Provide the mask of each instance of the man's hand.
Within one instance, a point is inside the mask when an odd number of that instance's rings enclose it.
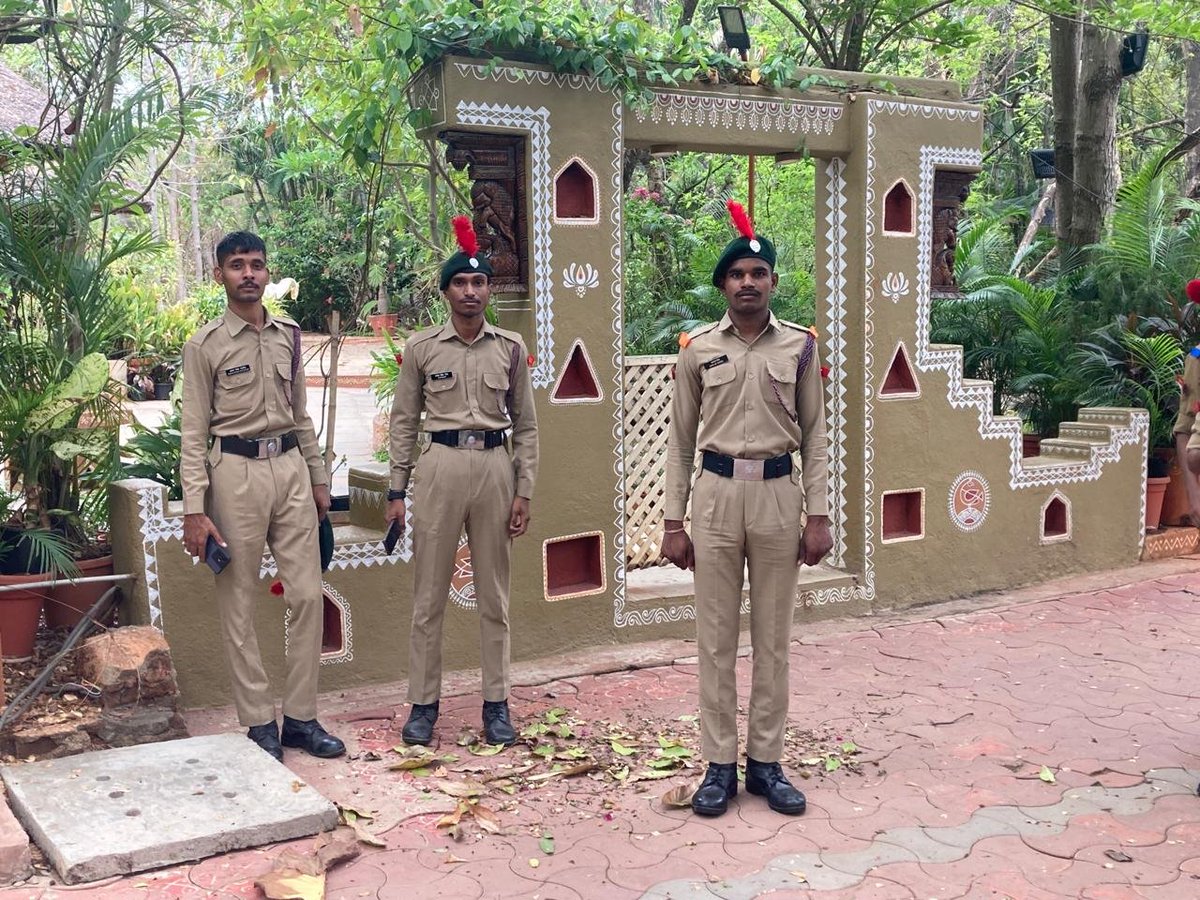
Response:
[[[312,485],[312,491],[319,521],[323,520],[329,512],[331,505],[331,497],[328,485]]]
[[[399,535],[403,536],[406,527],[405,508],[405,500],[401,499],[397,499],[388,502],[386,517],[389,531],[393,521],[399,521]]]
[[[526,533],[531,520],[530,507],[530,500],[516,495],[513,500],[508,527],[510,539],[518,537]]]
[[[184,515],[184,533],[183,540],[186,551],[194,558],[204,556],[208,535],[212,535],[221,547],[227,546],[215,525],[208,516],[202,513]]]
[[[797,564],[816,565],[829,553],[833,545],[833,540],[830,531],[828,517],[824,516],[809,516],[805,526],[801,538]]]
[[[695,571],[695,557],[693,544],[687,532],[683,528],[681,523],[674,523],[668,522],[664,532],[662,551],[664,557],[681,569]]]

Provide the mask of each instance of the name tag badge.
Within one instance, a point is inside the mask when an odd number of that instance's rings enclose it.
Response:
[[[434,373],[429,376],[430,381],[441,381],[449,379],[453,377],[453,372],[447,371],[446,372]]]
[[[250,372],[252,367],[248,364],[243,365],[234,367],[225,370],[225,376],[231,376]]]
[[[708,370],[715,367],[729,362],[729,359],[727,355],[722,355],[705,362],[700,366],[705,370]]]

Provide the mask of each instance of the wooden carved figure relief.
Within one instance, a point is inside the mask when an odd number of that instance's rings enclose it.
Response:
[[[519,136],[447,131],[439,135],[447,144],[446,159],[457,171],[465,169],[472,182],[469,195],[472,206],[472,218],[482,251],[487,254],[493,268],[493,291],[505,293],[528,293],[525,141]]]

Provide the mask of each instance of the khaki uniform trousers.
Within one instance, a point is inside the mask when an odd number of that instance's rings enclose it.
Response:
[[[503,446],[484,451],[433,444],[419,457],[414,474],[420,497],[413,514],[414,568],[414,606],[410,640],[408,701],[427,705],[439,700],[442,674],[442,630],[457,550],[464,524],[469,545],[476,601],[479,609],[483,700],[500,701],[508,697],[510,641],[508,619],[511,541],[508,528],[515,487],[512,460]]]
[[[760,481],[739,481],[702,470],[693,491],[692,512],[699,667],[702,752],[709,763],[734,763],[738,753],[736,665],[744,568],[748,563],[750,586],[750,631],[752,647],[752,681],[749,708],[747,755],[762,763],[781,760],[789,701],[789,649],[798,578],[797,559],[800,545],[803,490],[793,476]]]
[[[216,579],[217,604],[239,722],[248,727],[275,721],[275,706],[261,658],[254,626],[254,606],[267,598],[259,578],[264,545],[269,546],[277,563],[285,601],[291,613],[287,628],[286,681],[282,707],[285,716],[304,721],[315,718],[322,635],[322,587],[316,513],[308,468],[298,448],[288,452],[272,459],[253,459],[214,450],[209,459],[217,458],[210,471],[209,515],[227,543],[231,561]]]

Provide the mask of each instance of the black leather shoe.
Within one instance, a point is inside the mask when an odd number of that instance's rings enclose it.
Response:
[[[727,811],[728,803],[737,793],[737,778],[736,763],[725,764],[709,763],[704,780],[693,796],[691,801],[693,810],[697,814],[707,816],[719,816]]]
[[[748,793],[766,796],[770,809],[780,813],[790,815],[801,815],[806,810],[806,799],[803,793],[794,787],[785,776],[779,763],[766,763],[747,758],[745,781],[745,788]]]
[[[280,742],[278,726],[274,720],[269,723],[250,727],[247,733],[247,737],[278,761],[283,762],[283,749]]]
[[[407,721],[402,732],[403,742],[409,745],[427,745],[431,743],[433,733],[433,729],[438,717],[439,703],[436,701],[430,704],[413,704]]]
[[[281,734],[281,741],[284,746],[302,749],[311,755],[322,758],[332,758],[345,754],[345,745],[341,740],[329,734],[316,719],[301,721],[284,716]]]
[[[501,701],[484,701],[482,715],[485,737],[489,744],[498,744],[509,745],[515,742],[516,734],[511,722],[507,700]]]

